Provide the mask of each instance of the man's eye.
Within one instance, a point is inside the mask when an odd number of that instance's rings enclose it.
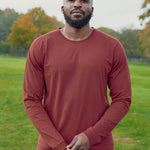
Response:
[[[81,2],[82,2],[86,3],[90,1],[88,0],[81,0]],[[76,0],[67,0],[70,2],[74,2]]]
[[[80,0],[83,2],[88,2],[88,0]]]

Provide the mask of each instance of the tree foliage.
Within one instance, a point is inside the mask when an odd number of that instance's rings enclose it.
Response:
[[[25,49],[29,48],[30,45],[33,40],[36,36],[36,34],[38,30],[34,25],[32,21],[32,16],[28,15],[30,14],[24,14],[26,15],[21,15],[18,19],[18,20],[14,22],[13,26],[11,28],[12,31],[8,38],[8,39],[10,43],[13,47],[23,48]]]
[[[150,6],[149,8],[150,4],[150,0],[144,0],[143,4],[142,5],[143,10],[144,8],[144,13],[143,14],[139,16],[139,19],[144,20],[148,17],[150,16]]]
[[[138,41],[137,36],[139,32],[139,30],[132,29],[128,28],[123,28],[120,34],[119,39],[125,49],[127,56],[127,57],[136,58],[143,56],[143,54],[141,50],[140,52],[139,45]]]
[[[150,22],[148,22],[143,30],[140,30],[139,35],[138,33],[138,38],[140,46],[141,51],[143,51],[144,55],[150,58]]]
[[[149,21],[150,15],[150,0],[144,0],[143,5],[142,3],[142,8],[144,11],[145,12],[141,15],[139,17],[140,20],[144,20],[147,19],[146,21],[145,28],[141,30],[140,31],[138,35],[138,38],[140,45],[141,52],[142,50],[143,52],[145,55],[145,56],[150,57],[150,19]]]
[[[136,30],[128,28],[124,28],[120,31],[122,32],[118,32],[109,28],[104,27],[101,27],[97,29],[100,30],[118,39],[122,44],[125,49],[127,56],[127,57],[132,58],[130,57],[134,58],[133,57],[135,58],[140,57],[143,55],[139,50],[139,46],[137,37],[138,31],[139,30]]]
[[[6,54],[10,53],[11,49],[10,44],[6,41],[1,41],[0,44],[0,54]]]
[[[8,35],[9,35],[11,31],[10,28],[15,20],[17,20],[17,19],[19,15],[19,13],[17,13],[14,9],[10,9],[8,8],[4,10],[0,10],[0,41],[4,41],[6,40]]]
[[[106,27],[100,27],[97,29],[108,34],[118,39],[119,39],[120,34],[114,30]]]
[[[38,8],[34,8],[30,10],[25,14],[19,17],[17,21],[15,21],[11,29],[12,32],[11,33],[8,38],[10,43],[13,47],[17,47],[21,48],[28,49],[33,40],[34,39],[39,36],[46,33],[56,29],[61,26],[63,26],[63,23],[59,22],[55,17],[51,17],[45,14],[44,10],[42,10],[39,6]]]
[[[32,20],[34,25],[38,30],[38,35],[41,35],[46,33],[55,29],[59,26],[63,26],[63,24],[61,22],[57,21],[56,17],[49,17],[49,16],[45,14],[44,10],[43,10],[40,8],[35,8],[30,10],[29,10],[28,14],[32,16]]]

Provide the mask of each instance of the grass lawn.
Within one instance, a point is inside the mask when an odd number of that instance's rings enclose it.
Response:
[[[38,134],[36,130],[26,115],[24,109],[22,91],[24,73],[25,63],[26,58],[8,57],[0,56],[0,150],[36,150],[36,147],[38,138]],[[113,133],[115,144],[115,150],[150,150],[150,106],[150,63],[129,63],[132,85],[132,103],[131,108],[129,112],[125,117],[117,126],[113,131]]]

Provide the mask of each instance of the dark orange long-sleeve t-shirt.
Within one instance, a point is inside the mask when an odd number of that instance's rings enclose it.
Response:
[[[62,150],[71,142],[74,136],[82,132],[86,134],[89,139],[91,146],[90,150],[113,150],[113,142],[111,132],[112,130],[124,116],[128,112],[131,101],[131,86],[128,65],[124,49],[116,39],[98,30],[94,29],[89,37],[81,41],[73,41],[66,39],[61,33],[59,28],[38,38],[32,43],[27,57],[24,81],[24,103],[26,112],[29,117],[39,132],[40,133],[39,144],[41,150],[45,149]],[[112,99],[112,103],[109,105],[107,94],[107,85],[110,90],[110,95]]]

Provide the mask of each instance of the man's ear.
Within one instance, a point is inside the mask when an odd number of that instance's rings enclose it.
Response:
[[[63,13],[64,7],[64,6],[61,6],[61,10]]]
[[[94,7],[92,7],[92,14],[94,10]]]

